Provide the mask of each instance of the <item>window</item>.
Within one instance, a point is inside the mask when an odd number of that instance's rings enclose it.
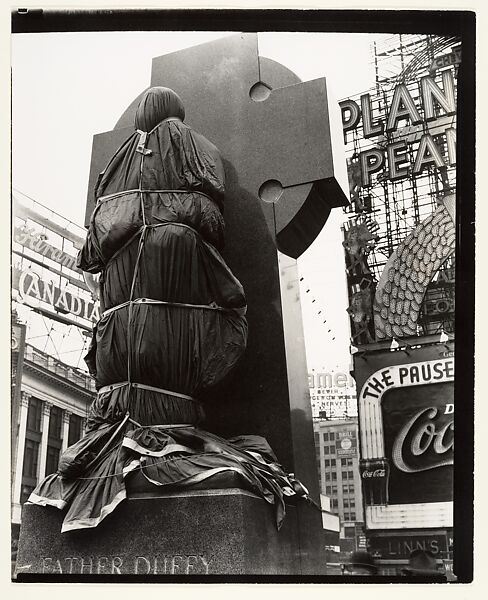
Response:
[[[330,439],[332,442],[335,438],[335,434],[334,432],[330,432]]]
[[[21,501],[25,502],[37,483],[40,444],[42,435],[41,434],[42,409],[43,405],[42,401],[36,398],[29,398],[29,404],[27,416],[26,431],[23,462],[21,486]]]
[[[318,446],[320,442],[320,438],[319,433],[315,432],[314,433],[314,438],[316,446]]]
[[[330,462],[329,459],[325,459],[324,461],[324,465],[325,467],[329,467],[330,466]]]
[[[328,481],[330,480],[330,473],[326,472],[328,473],[325,473],[325,480]]]
[[[52,406],[50,412],[48,434],[48,442],[46,458],[46,468],[45,473],[41,473],[41,476],[48,475],[57,471],[58,464],[62,443],[61,434],[62,430],[63,410],[56,406]]]
[[[347,494],[349,492],[349,488],[348,484],[343,484],[342,487],[343,494]]]
[[[351,512],[351,520],[354,521],[356,520],[356,516],[355,512]]]
[[[354,472],[352,471],[348,471],[348,478],[350,479],[354,479]]]
[[[57,471],[58,467],[60,453],[60,449],[52,446],[48,446],[47,450],[46,465],[46,470],[45,474],[46,476]]]
[[[324,446],[324,454],[327,455],[329,454],[329,448],[328,446]]]
[[[345,527],[344,530],[344,534],[346,538],[354,538],[355,536],[355,528],[353,527]]]
[[[354,484],[349,484],[349,492],[350,494],[354,494]]]
[[[51,408],[49,422],[48,437],[54,439],[61,440],[62,422],[63,412],[58,406],[54,406]]]
[[[337,474],[336,472],[332,472],[331,474],[332,476],[332,480],[335,481],[337,480]]]
[[[337,487],[336,485],[332,485],[331,488],[331,493],[334,494],[332,495],[337,494]]]
[[[348,500],[347,498],[343,500],[343,504],[344,508],[349,508],[349,498]]]
[[[336,446],[333,445],[329,446],[330,452],[330,454],[334,454],[335,452],[335,447]]]
[[[337,508],[338,506],[338,500],[334,498],[332,499],[331,500],[331,508]]]
[[[82,417],[72,414],[70,417],[69,431],[68,438],[68,446],[72,445],[76,442],[82,437],[83,421]]]
[[[344,515],[344,520],[346,521],[350,521],[350,516],[348,512],[345,512]]]
[[[351,498],[349,502],[350,509],[351,508],[355,508],[355,499],[353,498]]]
[[[334,467],[336,466],[336,459],[331,459],[330,462],[331,466]]]
[[[329,439],[329,433],[324,433],[323,435],[323,439],[326,443]]]
[[[21,490],[20,504],[24,504],[28,499],[30,495],[35,488],[35,486],[33,485],[22,485]]]
[[[25,445],[23,467],[23,477],[36,478],[37,476],[37,472],[39,452],[39,442],[26,438]]]
[[[42,407],[42,403],[39,399],[30,397],[27,418],[27,430],[34,432],[40,432],[41,430]]]
[[[342,466],[346,466],[347,462],[347,459],[341,459],[341,464]]]
[[[342,471],[341,474],[341,476],[343,480],[347,480],[347,473],[346,471]]]
[[[329,496],[330,496],[332,492],[331,490],[331,486],[326,486],[326,495]]]

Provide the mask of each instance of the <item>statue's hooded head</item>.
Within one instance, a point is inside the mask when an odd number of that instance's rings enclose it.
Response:
[[[183,121],[185,116],[185,110],[182,102],[180,98],[172,89],[158,86],[151,88],[145,92],[138,106],[135,117],[135,127],[139,130],[149,132],[162,121],[170,117],[177,118]]]

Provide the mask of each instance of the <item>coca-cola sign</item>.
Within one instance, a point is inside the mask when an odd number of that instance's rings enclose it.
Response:
[[[453,464],[454,426],[453,403],[448,403],[442,408],[433,407],[423,408],[417,411],[413,415],[401,429],[394,441],[392,449],[392,459],[395,466],[402,471],[410,473],[432,469]]]
[[[442,342],[427,342],[393,352],[389,346],[354,355],[354,373],[358,388],[359,435],[365,523],[367,530],[431,528],[451,527],[453,522],[452,504],[453,490],[454,388],[455,368],[453,339]]]
[[[454,426],[453,384],[445,383],[392,389],[383,396],[382,407],[385,453],[390,462],[389,495],[389,503],[441,502],[452,499],[452,478]]]
[[[362,478],[364,479],[377,478],[385,478],[386,476],[386,469],[375,469],[373,470],[366,470],[362,472]]]
[[[382,458],[373,460],[360,460],[360,469],[362,484],[363,497],[367,505],[384,505],[388,504],[388,485],[390,468],[387,459]]]

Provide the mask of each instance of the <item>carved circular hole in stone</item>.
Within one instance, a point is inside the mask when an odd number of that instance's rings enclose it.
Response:
[[[268,86],[262,82],[258,82],[252,86],[249,93],[251,99],[256,102],[260,102],[264,101],[268,98],[271,93],[272,89]]]
[[[283,187],[281,183],[277,180],[268,180],[261,185],[258,192],[260,199],[265,202],[270,203],[276,203],[280,198],[283,192]]]

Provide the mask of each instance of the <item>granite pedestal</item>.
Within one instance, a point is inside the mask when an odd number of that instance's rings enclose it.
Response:
[[[297,505],[287,505],[287,514],[282,528],[277,531],[273,507],[250,491],[238,488],[229,488],[218,490],[201,490],[176,491],[163,494],[135,493],[124,502],[96,528],[60,533],[64,513],[54,508],[45,508],[34,505],[24,505],[17,565],[17,577],[19,581],[31,579],[33,575],[42,576],[54,574],[66,579],[87,576],[94,579],[101,576],[136,575],[148,580],[174,576],[241,575],[302,575],[304,568],[299,529],[300,512],[316,510],[302,501]],[[325,564],[316,566],[316,574],[324,574]],[[305,570],[311,569],[309,556]]]

